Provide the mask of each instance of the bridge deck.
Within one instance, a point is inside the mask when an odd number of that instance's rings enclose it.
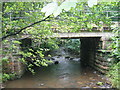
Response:
[[[62,38],[64,39],[67,38],[65,39],[70,38],[77,38],[90,37],[100,37],[111,38],[109,37],[114,36],[114,34],[110,32],[83,32],[79,33],[55,33],[51,36],[46,36],[49,37],[53,37],[54,39],[54,37],[58,38]],[[32,35],[20,35],[22,36],[21,39],[28,38],[32,37],[30,36]]]
[[[54,33],[53,36],[50,37],[63,38],[76,38],[89,37],[108,37],[109,39],[109,37],[113,36],[113,34],[109,32],[83,32],[79,33]]]

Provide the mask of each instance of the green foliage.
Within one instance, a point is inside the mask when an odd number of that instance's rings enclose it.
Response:
[[[0,73],[0,83],[2,83],[2,73]]]
[[[119,86],[120,82],[120,75],[119,77],[120,73],[119,71],[120,67],[120,60],[119,62],[114,64],[115,65],[112,65],[108,73],[107,74],[107,75],[110,79],[111,83],[112,81],[112,86],[116,88],[119,88],[120,90],[120,84]]]
[[[64,8],[65,11],[69,11],[73,6],[75,9],[77,1],[78,0],[73,0],[69,1],[65,0],[64,3],[63,1],[59,7],[57,2],[52,2],[48,4],[44,7],[42,8],[41,12],[44,12],[46,17],[47,17],[52,14],[55,16],[53,17],[56,17],[61,13]]]
[[[41,19],[43,19],[43,17],[42,13],[38,12],[37,11],[41,10],[42,4],[44,2],[38,2],[34,3],[30,2],[18,2],[20,3],[16,2],[4,2],[3,5],[3,11],[2,16],[3,14],[3,19],[1,20],[5,21],[3,23],[3,36],[4,36],[11,33],[15,32],[21,28],[25,27],[26,26],[31,23],[32,23]],[[37,28],[41,27],[40,26],[42,27],[43,24],[39,26],[37,24],[37,27],[31,27],[31,30],[35,32],[34,30]],[[30,28],[26,28],[29,29],[30,31]],[[29,31],[27,30],[24,31],[28,31],[26,33]],[[37,10],[36,11],[36,12],[33,11]]]
[[[112,48],[112,53],[111,51],[110,55],[113,59],[114,60],[113,64],[110,69],[108,73],[107,74],[107,75],[110,79],[111,83],[112,81],[112,86],[116,88],[119,88],[120,90],[120,84],[119,86],[120,82],[120,71],[119,73],[120,65],[120,36],[119,38],[120,33],[119,28],[115,28],[113,32],[114,33],[114,37],[112,37],[113,42],[110,46],[111,50]]]
[[[59,32],[82,32],[86,31],[93,32],[97,32],[92,28],[97,26],[98,27],[98,31],[101,32],[105,32],[102,29],[103,25],[108,26],[108,28],[111,24],[111,17],[113,16],[109,16],[107,12],[106,11],[110,10],[111,12],[108,13],[111,14],[112,12],[112,11],[115,12],[114,10],[107,8],[110,7],[111,9],[112,5],[113,5],[114,5],[114,9],[116,6],[117,8],[117,4],[115,5],[114,4],[106,3],[101,2],[101,4],[99,1],[99,5],[96,5],[90,8],[88,6],[86,2],[79,2],[75,5],[77,6],[74,8],[73,7],[68,11],[63,10],[63,12],[58,16],[56,20],[55,19],[53,23],[52,21],[53,26],[57,27],[55,29]]]
[[[39,24],[37,24],[28,28],[27,28],[24,30],[19,34],[14,37],[14,36],[2,41],[4,47],[3,48],[3,53],[4,55],[2,61],[3,59],[4,64],[7,63],[11,62],[13,58],[11,56],[15,54],[18,55],[22,55],[22,58],[19,58],[19,60],[26,64],[29,70],[34,74],[34,71],[32,67],[35,65],[40,67],[41,66],[48,66],[48,63],[52,63],[51,61],[44,59],[44,52],[46,52],[49,50],[46,48],[42,48],[42,43],[49,43],[49,46],[50,44],[53,49],[54,47],[54,42],[53,40],[48,38],[50,40],[45,40],[46,36],[51,35],[52,35],[52,31],[49,30],[51,26],[51,21],[45,21],[47,22],[42,22]],[[5,36],[16,32],[20,29],[25,27],[29,25],[27,24],[33,23],[39,20],[42,20],[44,17],[43,13],[40,12],[42,6],[43,8],[43,2],[7,2],[3,2],[3,14],[2,12],[3,18],[2,16],[3,24],[3,30],[2,35]],[[24,47],[20,47],[21,44],[24,44],[20,41],[25,38],[20,34],[27,34],[31,35],[32,42],[32,46],[28,45]],[[19,50],[22,49],[23,51]]]
[[[57,26],[59,32],[81,32],[81,29],[86,30],[91,32],[92,31],[96,31],[92,28],[96,26],[98,27],[98,31],[103,32],[103,30],[101,29],[103,26],[104,25],[109,27],[111,24],[111,20],[113,20],[113,16],[115,19],[118,15],[118,9],[115,9],[119,7],[119,2],[99,2],[99,0],[97,5],[96,0],[94,1],[88,0],[92,5],[92,7],[89,7],[87,2],[81,2],[73,1],[69,0],[71,1],[64,0],[66,1],[62,2],[59,6],[55,4],[57,4],[57,2],[53,2],[48,4],[44,7],[42,8],[42,12],[45,12],[45,17],[46,15],[48,16],[52,14],[56,17],[60,18],[54,22],[53,23],[54,26]],[[49,7],[50,4],[50,9],[54,10],[51,13],[49,9],[48,9]],[[55,7],[52,8],[52,6],[56,6]],[[50,14],[46,14],[48,13]]]
[[[110,55],[112,57],[114,57],[117,62],[120,61],[120,39],[119,34],[120,36],[120,29],[119,31],[120,28],[117,28],[113,30],[114,36],[115,37],[112,37],[113,42],[110,46],[111,49],[112,47],[112,51]]]
[[[45,50],[43,51],[50,51],[60,48],[58,47],[59,41],[58,43],[57,39],[48,39],[44,41],[43,41],[41,45],[39,46]]]
[[[4,73],[2,76],[3,82],[5,82],[9,80],[12,80],[15,76],[15,74],[8,74]]]
[[[4,62],[8,62],[8,57],[6,56],[7,57],[3,57],[2,60]]]
[[[44,43],[43,43],[39,45],[41,46],[37,45],[34,45],[29,48],[30,47],[24,47],[24,50],[18,53],[22,55],[22,58],[19,60],[23,62],[27,65],[29,71],[30,71],[34,74],[35,73],[33,67],[35,66],[39,67],[44,66],[48,66],[49,63],[54,63],[52,61],[45,59],[45,56],[46,52],[50,51],[52,47],[53,50],[52,44],[53,45],[55,45],[55,44],[51,42],[52,46],[51,44],[50,46],[50,40],[48,43],[49,45],[48,47],[44,46]],[[47,42],[45,43],[46,45],[47,43]],[[36,44],[35,42],[34,44]]]
[[[10,79],[10,76],[7,74],[3,74],[3,80],[6,81]]]
[[[64,41],[65,45],[65,46],[68,50],[69,52],[76,55],[80,54],[80,39],[68,39]]]
[[[97,85],[102,86],[103,84],[103,82],[97,82]]]

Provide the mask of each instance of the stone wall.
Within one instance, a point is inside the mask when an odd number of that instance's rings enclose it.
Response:
[[[106,73],[109,69],[109,68],[113,62],[114,61],[112,57],[109,56],[111,51],[110,45],[112,42],[113,41],[109,39],[111,38],[105,37],[101,37],[100,42],[102,42],[98,44],[101,44],[101,48],[100,46],[96,53],[96,54],[95,58],[96,56],[95,62],[93,67],[95,68],[102,73]]]
[[[112,61],[112,57],[111,59],[108,54],[110,53],[106,51],[107,52],[98,51],[96,54],[96,59],[93,67],[97,70],[101,72],[101,73],[105,73],[109,70],[110,64],[111,66],[113,59]]]
[[[5,57],[7,59],[7,63],[6,61],[1,62],[4,63],[2,65],[3,69],[3,73],[11,74],[15,74],[15,77],[11,78],[13,79],[20,78],[23,74],[25,71],[25,66],[22,62],[21,60],[20,62],[21,55],[19,54],[20,50],[21,52],[19,44],[15,44],[15,47],[17,48],[12,48],[13,43],[7,43],[5,46],[3,43],[3,49],[2,53],[3,51],[2,55],[3,59]]]

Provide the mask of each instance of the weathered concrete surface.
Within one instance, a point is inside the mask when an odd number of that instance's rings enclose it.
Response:
[[[52,37],[51,35],[50,37],[63,38],[76,38],[89,37],[100,37],[111,38],[109,37],[114,36],[114,34],[109,32],[83,32],[79,33],[54,33]]]
[[[49,37],[58,38],[62,38],[64,39],[67,38],[65,39],[70,38],[76,38],[89,37],[102,37],[102,39],[108,39],[113,36],[114,36],[114,34],[110,32],[82,32],[80,33],[52,33],[54,34],[50,36],[46,36]],[[28,38],[32,37],[30,36],[32,35],[21,35],[21,39]]]
[[[110,38],[110,37],[114,36],[114,34],[110,32],[83,32],[79,33],[53,33],[53,35],[45,37],[47,38],[52,37],[50,38],[55,38],[68,39],[68,38],[77,39],[77,38],[80,39],[78,38],[90,37],[88,38],[95,37],[100,37],[102,41],[103,40],[104,41],[105,40],[109,40]],[[31,35],[21,35],[21,39],[30,38],[31,38]]]

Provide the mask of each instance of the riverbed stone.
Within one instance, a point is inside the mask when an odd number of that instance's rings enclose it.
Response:
[[[44,83],[40,84],[42,86],[45,84],[42,84]]]
[[[54,60],[56,59],[52,57],[51,59]]]
[[[75,59],[71,57],[70,60],[71,60]]]
[[[74,58],[73,61],[79,61],[81,59],[79,58]]]
[[[58,64],[59,62],[60,61],[55,61],[54,64]]]
[[[65,56],[65,59],[69,59],[71,57],[69,56]]]

